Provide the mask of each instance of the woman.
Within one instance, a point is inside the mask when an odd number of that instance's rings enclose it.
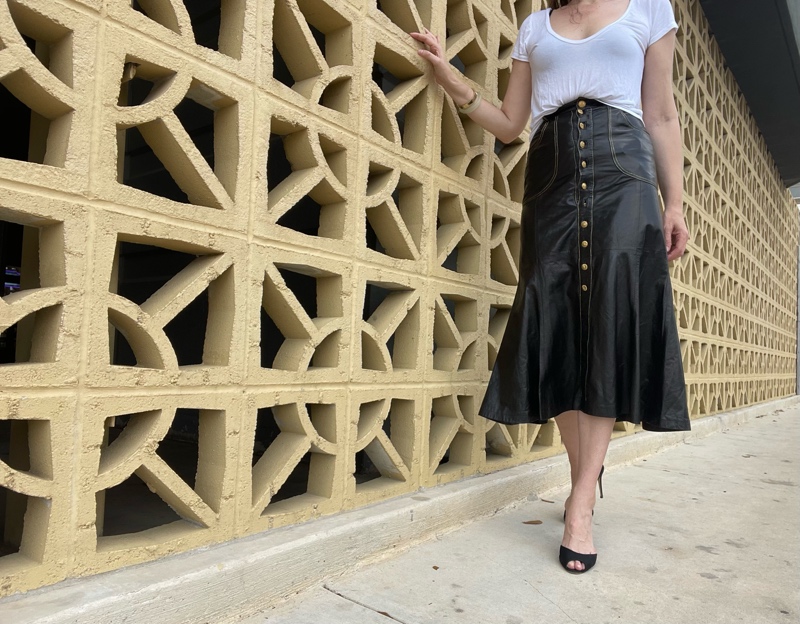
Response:
[[[531,14],[522,25],[512,53],[513,65],[505,98],[500,109],[483,100],[452,71],[438,37],[427,30],[410,35],[425,46],[418,53],[431,64],[436,80],[464,113],[505,143],[515,140],[531,117],[531,139],[523,197],[520,278],[507,327],[480,413],[486,418],[508,424],[543,423],[554,416],[567,451],[571,469],[572,490],[565,504],[565,528],[558,560],[571,573],[584,573],[597,562],[591,527],[597,482],[616,419],[642,424],[645,429],[659,431],[689,430],[689,422],[679,342],[672,303],[668,261],[683,255],[688,238],[682,204],[682,142],[672,88],[672,64],[677,26],[669,0],[549,0],[550,9]],[[658,187],[665,203],[662,214]]]

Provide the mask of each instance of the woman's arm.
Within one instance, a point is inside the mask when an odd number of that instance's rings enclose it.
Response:
[[[512,69],[504,100],[500,109],[485,100],[468,116],[504,143],[509,143],[519,136],[530,117],[531,84],[530,65],[525,62],[513,60]],[[442,86],[457,106],[466,104],[473,98],[474,92],[471,88],[459,80],[446,58],[438,37],[426,29],[422,33],[411,32],[411,36],[420,43],[425,44],[425,48],[418,50],[419,54],[431,64],[436,82]]]
[[[644,122],[653,142],[658,181],[665,204],[663,225],[668,261],[683,256],[689,236],[683,213],[683,148],[678,117],[672,89],[672,72],[675,37],[674,31],[669,33],[650,46],[646,52],[642,91],[642,103]]]

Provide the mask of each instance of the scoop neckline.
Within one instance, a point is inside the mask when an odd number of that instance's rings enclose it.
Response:
[[[625,19],[630,11],[635,0],[628,0],[628,5],[625,11],[619,18],[605,26],[595,33],[583,39],[572,39],[564,37],[555,32],[551,24],[551,11],[547,11],[545,16],[546,26],[549,33],[560,40],[574,44],[579,44],[587,42],[594,39],[613,26],[619,23]]]

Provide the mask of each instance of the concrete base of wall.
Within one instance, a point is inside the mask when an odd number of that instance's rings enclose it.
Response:
[[[0,601],[0,621],[18,624],[105,624],[125,622],[154,622],[174,624],[231,622],[256,612],[328,578],[398,552],[525,499],[566,484],[570,476],[566,456],[560,456],[418,492],[386,502],[165,559],[83,579],[72,580]],[[800,397],[794,396],[693,421],[693,431],[667,434],[642,432],[612,441],[606,466],[627,463],[678,444],[711,435],[768,413],[800,403]]]

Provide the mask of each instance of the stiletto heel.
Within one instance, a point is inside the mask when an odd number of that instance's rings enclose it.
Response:
[[[602,465],[601,468],[598,478],[598,484],[600,496],[601,500],[603,497],[603,490],[602,479],[604,472],[604,465]]]

